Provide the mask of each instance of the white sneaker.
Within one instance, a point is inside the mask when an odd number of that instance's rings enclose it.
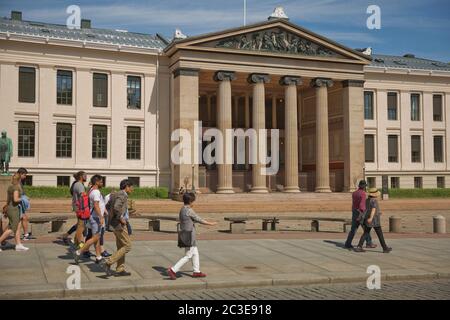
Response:
[[[15,250],[16,251],[26,251],[30,249],[26,247],[21,244],[22,245],[16,245]]]

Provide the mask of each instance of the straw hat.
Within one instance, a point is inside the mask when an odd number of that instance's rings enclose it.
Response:
[[[380,192],[377,188],[370,188],[368,191],[368,196],[371,197],[380,197],[381,193]]]

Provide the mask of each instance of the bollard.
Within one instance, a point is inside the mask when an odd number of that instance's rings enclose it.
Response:
[[[443,234],[446,233],[446,219],[442,215],[438,215],[438,216],[433,217],[433,233]]]
[[[392,216],[390,217],[389,218],[389,232],[394,233],[401,233],[402,226],[401,225],[401,217],[396,216]]]

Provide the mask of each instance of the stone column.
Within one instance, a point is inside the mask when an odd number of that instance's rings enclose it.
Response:
[[[223,164],[218,164],[218,182],[217,193],[225,194],[234,193],[232,186],[232,163],[226,163],[226,129],[232,129],[232,104],[231,81],[236,79],[235,73],[230,71],[217,71],[214,76],[214,80],[220,83],[217,97],[218,109],[217,127],[222,133],[224,139],[222,148],[223,160]]]
[[[363,168],[365,163],[364,142],[364,113],[363,90],[364,81],[348,80],[343,82],[343,89],[342,93],[343,101],[343,127],[344,149],[344,192],[352,192],[357,189],[357,185],[364,177]]]
[[[246,93],[245,96],[245,127],[246,129],[250,128],[250,97],[248,93]],[[249,168],[249,146],[248,139],[246,139],[245,148],[245,169],[248,170]]]
[[[285,87],[285,166],[285,181],[284,192],[295,193],[300,192],[298,182],[298,137],[297,114],[297,85],[301,85],[302,81],[299,77],[284,76],[280,80],[280,84]]]
[[[276,129],[277,127],[277,112],[276,114],[277,108],[277,98],[275,94],[273,94],[272,101],[272,129]]]
[[[270,78],[268,74],[250,74],[247,81],[253,85],[253,127],[256,131],[258,136],[258,142],[259,142],[259,129],[265,129],[265,89],[264,84],[270,81]],[[257,159],[257,163],[253,165],[252,170],[252,193],[267,193],[268,191],[266,184],[266,176],[261,174],[261,168],[266,166],[261,164],[261,159],[259,159],[260,147],[258,143],[257,151],[258,155]],[[260,151],[264,151],[264,155],[266,155],[267,147]],[[264,143],[264,146],[268,145],[267,144],[267,139]]]
[[[317,78],[312,80],[312,84],[316,89],[316,187],[315,192],[331,192],[330,188],[329,173],[329,141],[328,118],[328,87],[333,86],[333,81],[330,79]]]

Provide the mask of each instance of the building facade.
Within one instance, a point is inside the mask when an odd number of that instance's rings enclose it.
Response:
[[[5,129],[15,144],[11,169],[23,166],[30,170],[33,185],[68,185],[75,170],[86,170],[89,174],[100,173],[106,177],[106,185],[116,186],[121,179],[129,177],[141,186],[165,186],[175,193],[181,188],[195,188],[203,192],[231,193],[236,192],[303,191],[336,192],[353,190],[360,179],[367,177],[370,184],[381,187],[381,176],[387,175],[390,187],[444,187],[450,176],[449,149],[450,65],[414,57],[372,56],[351,49],[289,22],[285,17],[272,17],[266,22],[194,37],[176,37],[170,42],[160,36],[91,28],[89,21],[83,21],[81,30],[70,30],[65,26],[23,21],[19,12],[13,12],[12,17],[0,21],[0,129]],[[180,128],[196,136],[195,121],[202,121],[202,134],[211,129],[278,129],[280,137],[280,168],[276,175],[266,176],[260,174],[261,164],[251,164],[248,157],[249,141],[244,163],[214,164],[176,164],[171,161],[171,152],[178,141],[171,141],[171,133]],[[199,145],[192,139],[192,150],[207,148],[206,141]]]

